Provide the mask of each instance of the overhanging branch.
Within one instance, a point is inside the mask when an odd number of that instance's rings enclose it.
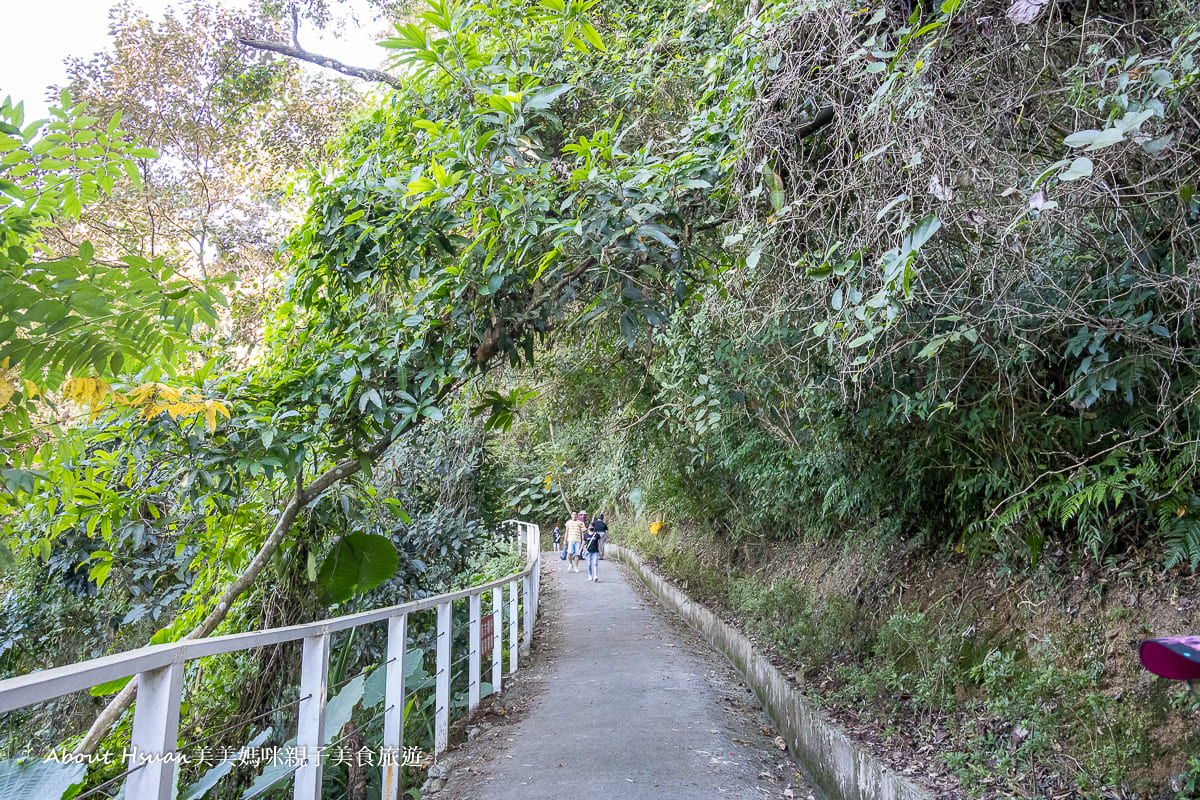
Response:
[[[296,44],[291,45],[267,40],[239,37],[239,43],[251,48],[273,52],[310,63],[370,82],[384,83],[395,88],[403,88],[403,83],[395,77],[378,70],[347,65],[335,59],[305,50]]]

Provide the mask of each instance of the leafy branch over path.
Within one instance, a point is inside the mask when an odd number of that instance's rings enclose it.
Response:
[[[605,318],[614,320],[630,342],[643,325],[662,326],[710,269],[695,258],[693,232],[711,230],[716,213],[702,190],[715,183],[721,146],[701,156],[678,152],[673,141],[649,139],[626,151],[621,146],[635,124],[615,108],[572,117],[571,93],[580,82],[604,80],[603,51],[586,5],[511,7],[498,17],[492,5],[431,3],[416,25],[404,26],[388,45],[417,70],[386,107],[378,109],[348,134],[337,174],[312,176],[308,215],[289,243],[292,266],[284,302],[267,337],[267,355],[257,368],[211,383],[234,413],[209,439],[160,426],[157,442],[187,464],[187,453],[202,451],[205,467],[182,473],[196,504],[220,508],[223,520],[209,525],[245,535],[235,516],[243,498],[295,483],[277,520],[250,558],[184,638],[210,635],[285,544],[305,508],[334,484],[370,467],[390,445],[428,419],[442,419],[442,406],[471,379],[506,361],[514,365],[532,363],[536,344],[562,325],[587,325]],[[130,681],[98,717],[76,751],[90,754],[131,703],[137,691]],[[323,466],[311,484],[302,484],[306,455]]]
[[[323,492],[337,482],[359,472],[366,463],[374,463],[400,435],[409,433],[427,417],[419,417],[382,436],[369,448],[354,458],[347,458],[323,473],[306,486],[297,486],[268,536],[245,569],[223,592],[212,610],[201,623],[183,636],[180,640],[193,640],[209,636],[225,618],[235,602],[253,583],[268,564],[302,510]],[[131,705],[136,697],[138,680],[135,676],[104,708],[75,749],[75,754],[88,755],[94,753],[105,735]],[[438,393],[439,400],[451,393],[459,385],[454,380],[446,383]]]

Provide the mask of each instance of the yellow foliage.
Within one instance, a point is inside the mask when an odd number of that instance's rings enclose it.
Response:
[[[231,415],[227,407],[218,401],[214,400],[206,400],[204,404],[206,425],[210,432],[215,432],[218,412],[223,415],[228,419]]]
[[[0,363],[0,407],[6,405],[16,391],[18,384],[19,370],[10,367],[9,359],[5,358]]]
[[[87,377],[89,378],[72,378],[63,385],[63,393],[65,398],[76,404],[89,406],[89,421],[94,420],[101,410],[111,404],[114,399],[119,401],[120,395],[114,391],[110,385],[100,379]]]
[[[209,432],[215,431],[218,413],[227,418],[231,416],[227,407],[219,401],[204,398],[197,394],[181,391],[164,384],[153,382],[140,385],[124,394],[116,392],[106,383],[94,378],[73,378],[64,385],[64,391],[67,397],[76,403],[89,405],[91,412],[90,418],[94,418],[101,408],[111,403],[140,408],[142,418],[149,419],[166,412],[173,420],[202,414]]]
[[[657,521],[650,524],[650,534],[656,536],[659,534],[661,530],[665,527],[665,523],[661,521]]]

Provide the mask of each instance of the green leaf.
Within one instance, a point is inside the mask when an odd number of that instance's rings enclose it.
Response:
[[[341,733],[342,729],[351,718],[352,710],[363,698],[366,680],[366,676],[358,675],[341,688],[326,704],[324,734],[322,738],[322,746],[328,747]],[[241,796],[245,800],[261,796],[267,789],[292,775],[295,771],[295,766],[288,764],[285,758],[271,760],[268,765]],[[293,749],[296,743],[296,737],[292,737],[281,747],[281,751]]]
[[[926,343],[917,356],[918,359],[925,359],[937,353],[943,347],[947,340],[945,336],[937,336]]]
[[[1150,76],[1152,82],[1161,87],[1164,87],[1168,85],[1173,81],[1173,77],[1171,73],[1164,69],[1157,69]]]
[[[1124,131],[1114,127],[1101,130],[1091,129],[1080,131],[1067,136],[1063,143],[1070,147],[1085,147],[1086,151],[1091,151],[1104,148],[1124,140]]]
[[[1083,157],[1079,157],[1072,162],[1068,169],[1058,176],[1061,181],[1068,182],[1093,175],[1093,163],[1090,158]]]
[[[77,290],[71,293],[69,299],[70,305],[90,317],[97,317],[107,315],[110,309],[108,296],[94,286],[85,283]]]
[[[526,102],[526,108],[537,110],[544,110],[549,108],[554,100],[574,88],[571,84],[559,84],[551,87],[544,88],[531,95]]]
[[[364,413],[368,404],[372,405],[378,408],[383,408],[383,403],[382,398],[377,390],[373,388],[362,394],[359,399],[358,406],[360,413]]]
[[[604,51],[605,47],[601,38],[595,28],[589,23],[584,22],[581,28],[584,36],[589,43],[598,50]]]
[[[942,222],[936,215],[931,214],[923,218],[906,237],[902,246],[903,251],[910,253],[918,251],[926,241],[930,238],[940,229]]]
[[[851,348],[856,348],[862,345],[871,342],[875,337],[875,333],[869,332],[861,335],[849,342],[848,346]]]
[[[87,763],[65,763],[55,760],[22,758],[0,762],[0,798],[11,800],[34,798],[41,800],[59,800],[71,786],[82,782],[87,771]]]
[[[1173,139],[1173,133],[1169,133],[1164,136],[1144,142],[1142,146],[1143,151],[1149,155],[1155,155],[1169,148]]]
[[[654,224],[646,224],[637,228],[635,235],[638,237],[648,237],[657,241],[672,250],[677,249],[677,245],[668,235],[666,231],[661,226]]]
[[[764,181],[769,191],[769,200],[773,208],[776,212],[780,211],[786,203],[786,196],[782,180],[778,173],[768,166],[764,165],[762,171],[764,177]]]
[[[1116,128],[1109,128],[1100,132],[1093,142],[1084,149],[1087,151],[1092,151],[1104,148],[1120,142],[1124,140],[1124,132]]]
[[[356,594],[370,591],[395,574],[399,564],[398,555],[391,541],[387,537],[359,532],[354,532],[340,539],[322,563],[317,579],[330,601],[341,603],[346,602]]]
[[[183,789],[180,795],[181,800],[200,800],[226,775],[231,772],[235,764],[235,757],[231,756],[223,759],[204,773],[199,780]],[[268,727],[253,738],[246,744],[245,748],[256,748],[261,746],[274,730]]]
[[[1082,147],[1093,143],[1102,131],[1094,129],[1088,129],[1073,133],[1064,138],[1064,144],[1070,147]]]
[[[511,116],[514,115],[514,110],[510,101],[502,95],[489,95],[486,99],[487,103],[494,109]]]
[[[751,250],[746,259],[746,265],[748,269],[752,270],[756,268],[762,254],[763,246],[759,245]]]
[[[130,677],[124,677],[93,686],[88,690],[89,694],[95,697],[101,697],[116,693],[122,690],[125,686],[132,678]]]

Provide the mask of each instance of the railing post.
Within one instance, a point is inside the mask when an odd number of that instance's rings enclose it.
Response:
[[[503,585],[493,588],[493,636],[491,662],[493,691],[498,694],[502,688],[502,663],[503,609]]]
[[[383,734],[382,800],[399,800],[401,777],[403,762],[403,747],[405,692],[405,658],[407,650],[407,613],[388,619],[387,662],[385,666],[385,704]]]
[[[534,566],[532,573],[533,617],[535,621],[538,615],[540,596],[540,583],[541,549],[540,528],[535,525],[533,527],[537,549],[533,552]]]
[[[481,615],[482,593],[472,593],[469,597],[469,656],[468,719],[474,714],[480,703],[481,691],[481,658],[482,644],[480,640],[481,632]]]
[[[437,626],[435,696],[435,738],[434,745],[435,755],[439,755],[448,748],[450,687],[451,681],[451,638],[453,601],[445,601],[437,605]]]
[[[521,656],[529,657],[531,647],[534,611],[532,593],[533,576],[531,571],[521,580],[524,605],[523,614],[524,636],[521,646]]]
[[[137,694],[131,740],[130,770],[142,763],[146,764],[130,774],[127,780],[125,796],[130,800],[171,800],[173,789],[174,760],[172,756],[176,752],[184,664],[180,662],[162,668],[139,673]]]
[[[509,674],[515,673],[517,669],[517,581],[512,581],[509,585]]]
[[[321,797],[322,775],[321,751],[324,741],[325,716],[330,638],[328,633],[303,638],[296,746],[302,764],[296,771],[293,796],[295,800],[317,800]]]

